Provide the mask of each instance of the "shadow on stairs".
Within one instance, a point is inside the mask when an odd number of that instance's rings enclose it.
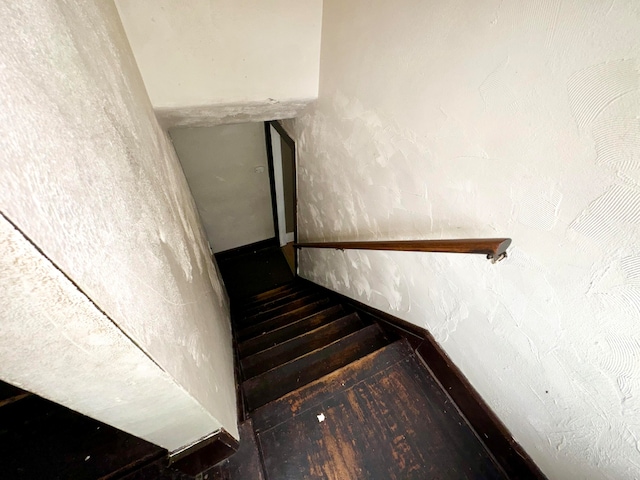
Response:
[[[212,470],[209,478],[234,480],[249,479],[290,480],[307,479],[500,479],[508,478],[449,398],[405,340],[397,338],[325,290],[303,280],[298,279],[233,303],[233,325],[243,410],[239,451]]]

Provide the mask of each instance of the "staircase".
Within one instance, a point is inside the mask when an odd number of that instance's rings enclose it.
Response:
[[[233,326],[242,403],[239,451],[209,471],[209,478],[216,480],[259,480],[292,479],[374,480],[439,478],[474,479],[502,479],[507,478],[439,385],[417,357],[406,339],[400,339],[339,300],[339,296],[297,277],[289,283],[233,303]]]
[[[378,325],[365,321],[355,312],[349,311],[328,294],[305,282],[296,281],[247,299],[235,314],[234,327],[242,381],[241,387],[245,410],[250,414],[261,407],[383,348],[394,340],[382,331]]]

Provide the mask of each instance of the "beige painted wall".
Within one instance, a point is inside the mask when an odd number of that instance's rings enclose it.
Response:
[[[275,237],[264,131],[263,123],[245,123],[202,128],[177,128],[169,131],[213,250],[215,253]]]
[[[27,1],[0,4],[0,167],[2,172],[0,194],[0,271],[1,283],[0,378],[174,451],[223,426],[237,437],[234,381],[228,302],[218,274],[212,262],[188,186],[167,135],[159,128],[114,5],[110,2],[49,2]]]
[[[303,107],[317,97],[318,88],[322,0],[273,0],[266,2],[259,0],[189,0],[187,9],[184,2],[177,0],[116,0],[117,5],[152,102],[161,121],[168,126],[200,126],[293,117]]]
[[[299,159],[299,232],[302,240],[448,238],[511,236],[514,240],[508,260],[494,266],[481,257],[434,254],[310,251],[301,254],[301,275],[430,330],[448,353],[550,479],[634,479],[640,470],[640,161],[640,44],[638,40],[640,5],[635,1],[399,1],[324,1],[320,93],[317,105],[287,126],[297,140]]]

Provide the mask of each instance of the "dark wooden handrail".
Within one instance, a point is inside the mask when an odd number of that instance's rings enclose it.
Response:
[[[401,251],[427,252],[484,254],[495,263],[501,260],[507,256],[506,251],[511,243],[511,238],[477,238],[475,239],[424,240],[387,241],[349,242],[325,242],[295,243],[294,248],[327,248],[343,250],[345,249]]]

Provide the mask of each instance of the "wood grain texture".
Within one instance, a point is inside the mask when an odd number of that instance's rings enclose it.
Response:
[[[316,406],[329,399],[338,392],[347,389],[368,378],[405,359],[411,352],[410,346],[403,341],[396,341],[335,371],[288,394],[268,404],[252,413],[253,424],[256,432],[267,430],[307,410]]]
[[[342,295],[325,289],[327,294],[332,294],[337,301],[360,313],[363,319],[376,322],[390,334],[392,333],[406,339],[437,380],[456,404],[468,422],[476,432],[510,478],[526,480],[545,480],[545,476],[525,451],[514,439],[509,431],[477,392],[428,331],[394,316]]]
[[[237,332],[237,338],[240,343],[250,338],[258,336],[275,329],[323,310],[330,306],[331,302],[329,298],[325,297],[312,303],[307,304],[295,309],[263,321],[257,324],[245,327]]]
[[[503,254],[511,243],[511,239],[507,238],[488,238],[486,239],[462,239],[440,240],[422,240],[388,241],[350,242],[321,242],[299,243],[294,244],[294,248],[328,248],[335,249],[382,250],[428,252],[479,254],[490,255],[496,258]]]
[[[450,479],[506,479],[479,441],[435,382],[424,370],[416,358],[412,357],[333,395],[321,403],[267,430],[258,433],[258,440],[263,453],[265,470],[268,478],[289,479],[363,479],[371,480],[443,478]],[[320,414],[324,415],[324,421],[317,419]]]
[[[277,306],[283,305],[293,300],[304,297],[309,294],[310,290],[303,288],[299,288],[286,293],[285,295],[279,296],[272,299],[266,300],[256,305],[248,306],[241,310],[241,315],[246,317],[268,310]]]
[[[308,353],[276,368],[243,382],[243,390],[248,411],[252,411],[261,406],[352,362],[380,348],[390,342],[377,325],[371,325],[362,329],[324,347]]]
[[[253,377],[329,344],[362,328],[364,324],[357,314],[353,313],[330,323],[311,330],[242,360],[241,365],[244,380]]]
[[[345,315],[345,311],[341,305],[333,305],[318,312],[288,323],[256,337],[247,340],[238,344],[238,351],[241,359],[251,355],[301,334],[307,331],[330,322]]]
[[[274,305],[269,307],[259,308],[256,312],[249,314],[245,314],[244,318],[236,320],[235,323],[240,329],[244,326],[256,324],[275,316],[281,315],[327,297],[321,292],[314,291],[316,292],[308,292],[297,298],[290,299],[282,304]]]

